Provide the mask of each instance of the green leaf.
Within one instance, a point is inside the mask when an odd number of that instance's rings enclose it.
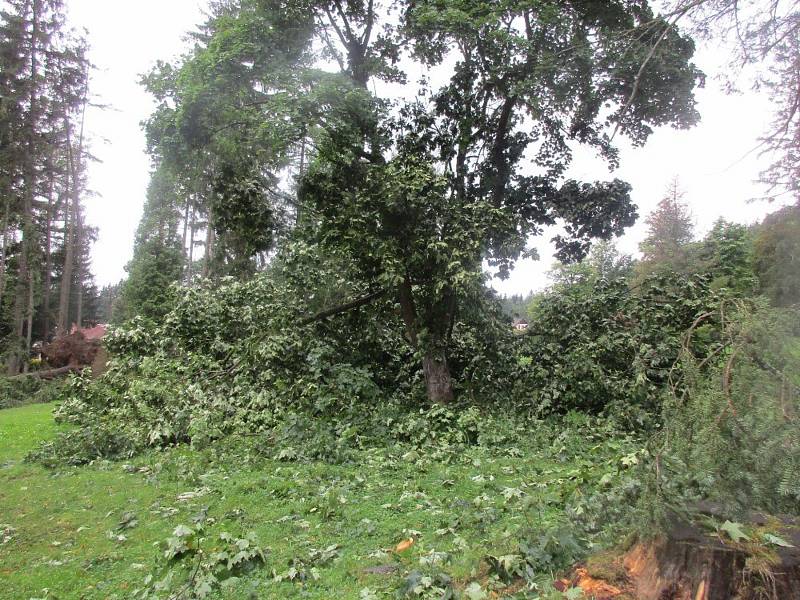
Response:
[[[563,593],[564,597],[568,600],[579,600],[584,598],[584,591],[580,586],[576,586],[571,588]]]
[[[483,600],[489,597],[478,582],[472,582],[465,588],[464,593],[464,597],[468,600]]]
[[[791,548],[795,547],[794,545],[782,538],[773,534],[767,533],[763,534],[764,540],[768,543],[774,545],[787,548]]]
[[[179,525],[173,530],[173,535],[177,537],[186,537],[191,535],[195,532],[187,526],[183,525]]]
[[[724,531],[733,541],[737,543],[744,539],[749,541],[750,537],[742,530],[743,525],[739,523],[726,520],[724,524],[720,527],[720,531]]]

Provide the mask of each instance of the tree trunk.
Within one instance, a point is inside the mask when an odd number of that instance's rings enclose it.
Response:
[[[32,337],[34,310],[34,280],[32,274],[29,268],[28,287],[28,300],[26,312],[26,326],[25,349],[24,360],[22,366],[23,373],[27,373],[30,365],[30,350],[32,346]]]
[[[30,260],[32,252],[33,220],[33,204],[36,180],[34,158],[36,154],[36,125],[38,105],[37,92],[38,66],[37,41],[39,34],[40,1],[33,0],[32,7],[30,46],[30,87],[29,110],[26,126],[27,139],[26,144],[27,155],[25,159],[23,178],[24,192],[24,200],[22,226],[23,245],[19,265],[17,286],[12,325],[16,337],[8,362],[8,373],[15,376],[19,371],[24,331],[25,317],[29,303],[29,294],[32,283]]]
[[[10,195],[7,190],[5,197],[5,202],[2,227],[2,248],[0,248],[0,301],[2,301],[5,292],[6,270],[6,254],[9,241],[9,235],[10,199]]]
[[[85,367],[80,365],[69,365],[71,366],[62,367],[54,369],[42,371],[36,371],[15,376],[11,379],[35,378],[38,379],[49,380],[62,375],[73,373],[81,371]]]
[[[422,360],[423,371],[425,380],[428,399],[432,402],[441,404],[453,401],[454,395],[449,367],[444,354],[436,355],[431,350],[426,350]],[[398,297],[401,309],[401,314],[406,326],[406,335],[408,340],[415,349],[419,350],[418,321],[417,311],[411,283],[408,277],[398,287]]]
[[[74,260],[73,255],[75,231],[74,219],[75,203],[72,199],[70,184],[75,185],[71,175],[72,169],[68,169],[65,203],[64,231],[65,255],[60,288],[59,305],[57,324],[57,335],[63,335],[68,333],[69,305],[73,265]],[[72,143],[68,132],[68,145]],[[71,150],[67,151],[71,156]]]
[[[211,215],[209,213],[208,220],[205,247],[205,254],[203,266],[203,277],[206,278],[210,276],[212,268],[213,255],[214,251],[215,235],[211,219]]]
[[[79,253],[78,260],[75,265],[76,275],[77,298],[76,307],[76,322],[78,329],[82,329],[83,295],[83,291],[84,275]],[[82,241],[82,218],[80,212],[80,207],[78,204],[77,224],[76,233],[75,248],[80,252]]]
[[[183,222],[184,220],[183,226],[182,245],[184,252],[184,257],[188,256],[188,250],[187,246],[188,238],[189,214],[189,207],[190,203],[187,197],[184,213]]]
[[[445,404],[454,401],[454,395],[449,367],[445,357],[437,358],[430,356],[423,357],[423,368],[425,379],[428,398],[434,403]]]
[[[50,321],[52,274],[52,250],[53,200],[55,173],[51,171],[50,183],[48,197],[46,222],[45,264],[43,282],[43,335],[44,341],[48,341],[50,333]]]
[[[192,201],[190,228],[189,236],[190,236],[188,261],[187,270],[187,285],[191,284],[191,280],[193,275],[194,247],[195,243],[196,217],[196,202],[194,197]]]

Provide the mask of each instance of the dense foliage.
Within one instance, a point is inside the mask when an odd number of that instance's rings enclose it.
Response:
[[[706,321],[699,321],[683,338],[684,347],[679,362],[682,371],[671,373],[671,388],[664,407],[664,430],[652,440],[652,451],[658,469],[654,471],[653,492],[671,507],[681,509],[688,501],[709,500],[721,503],[729,511],[744,512],[755,509],[774,514],[800,514],[800,490],[796,476],[800,460],[800,441],[798,423],[800,412],[800,330],[797,310],[771,309],[759,302],[738,301],[721,305],[717,313],[706,318],[725,318],[722,334],[704,355],[689,351],[693,338],[707,328]]]

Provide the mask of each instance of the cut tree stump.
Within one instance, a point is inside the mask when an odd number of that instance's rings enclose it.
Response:
[[[800,600],[800,529],[792,519],[780,519],[780,536],[793,544],[793,548],[755,546],[724,541],[717,536],[685,522],[675,521],[667,536],[635,545],[625,556],[623,562],[630,581],[633,597],[645,600]],[[769,522],[765,516],[751,515],[749,525],[762,526]]]
[[[627,551],[613,549],[590,557],[586,564],[573,571],[571,578],[555,582],[556,588],[563,591],[579,585],[584,591],[584,599],[607,600],[800,600],[800,520],[789,517],[771,517],[754,513],[745,519],[748,531],[758,530],[778,536],[792,546],[765,545],[761,541],[741,539],[739,543],[675,517],[667,533],[659,538],[639,542]],[[699,503],[693,507],[693,513],[712,518],[719,523],[727,520],[721,507],[708,503]]]

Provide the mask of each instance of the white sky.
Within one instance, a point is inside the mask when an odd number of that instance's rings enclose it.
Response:
[[[87,202],[88,221],[99,228],[99,238],[93,250],[93,266],[98,285],[115,283],[125,276],[124,267],[132,255],[134,233],[139,220],[149,178],[150,166],[140,122],[148,117],[154,106],[151,99],[138,84],[139,75],[148,71],[158,60],[173,60],[188,47],[184,35],[202,21],[205,0],[139,0],[135,3],[104,0],[67,0],[70,21],[75,27],[87,29],[92,61],[98,66],[91,83],[96,102],[111,105],[112,109],[88,111],[86,125],[91,137],[93,154],[103,162],[90,166],[89,185],[98,195]],[[778,207],[761,202],[748,202],[765,191],[754,182],[767,163],[751,152],[770,121],[771,107],[767,99],[751,92],[727,96],[713,76],[718,75],[726,53],[722,49],[706,46],[697,54],[696,63],[709,76],[706,88],[697,92],[701,123],[689,131],[658,130],[643,149],[623,148],[620,169],[611,174],[601,160],[578,153],[569,175],[580,180],[620,178],[633,185],[633,199],[639,207],[640,221],[618,242],[621,251],[634,254],[644,234],[644,217],[663,196],[670,181],[677,176],[696,220],[698,234],[704,234],[718,217],[750,224]],[[538,261],[520,261],[509,280],[492,282],[494,288],[504,294],[522,293],[540,289],[547,283],[544,273],[552,266],[552,252],[547,235],[534,241],[542,258]]]

